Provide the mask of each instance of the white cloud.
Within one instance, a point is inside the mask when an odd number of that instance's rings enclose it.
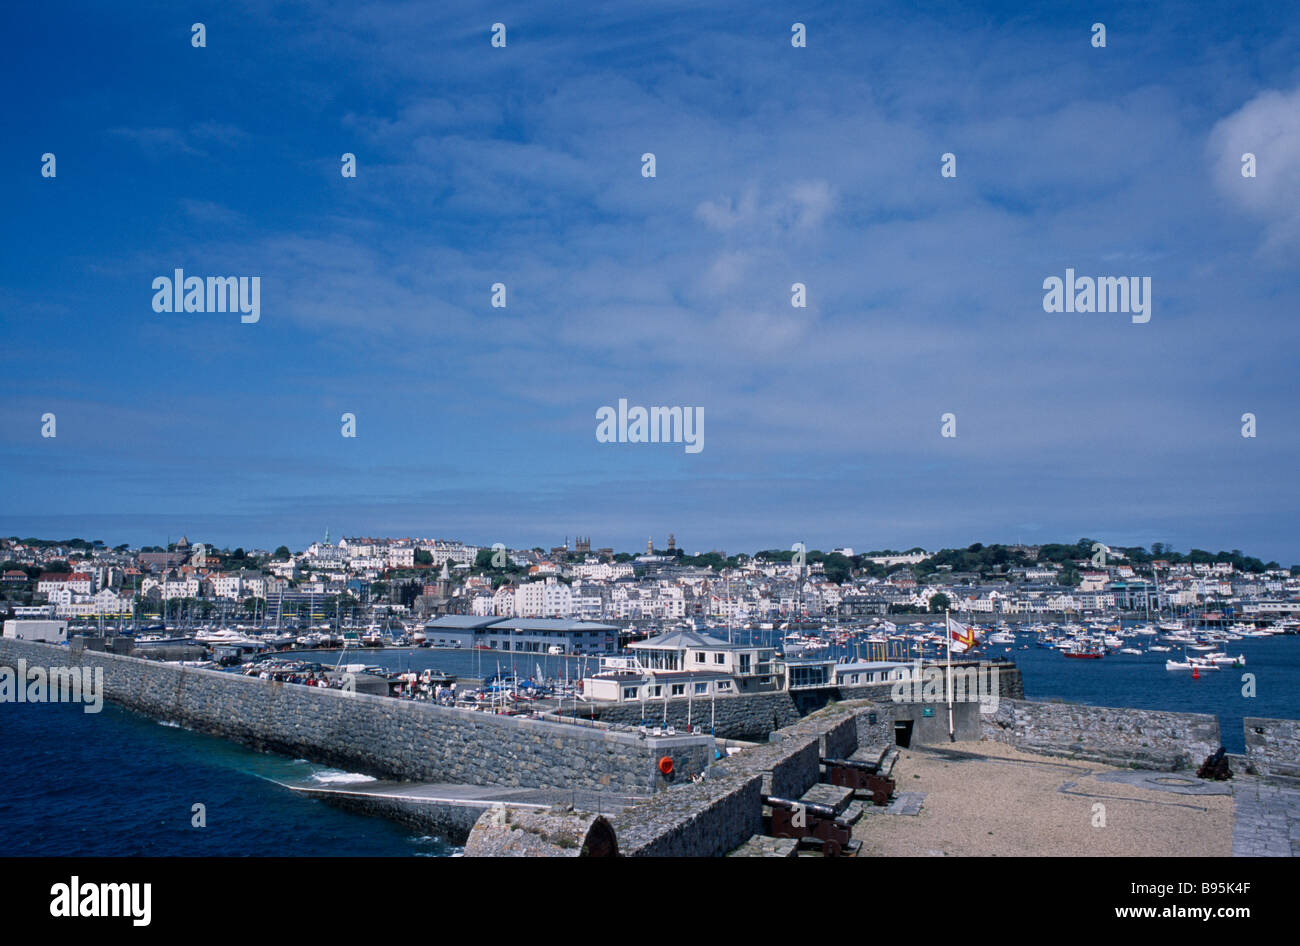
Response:
[[[1287,93],[1272,90],[1261,93],[1215,125],[1209,137],[1208,147],[1216,184],[1233,202],[1261,220],[1265,228],[1262,250],[1267,253],[1288,251],[1300,247],[1300,88]],[[1245,152],[1255,154],[1257,177],[1242,177],[1242,156]]]

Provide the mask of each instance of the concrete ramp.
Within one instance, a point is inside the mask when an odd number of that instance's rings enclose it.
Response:
[[[440,783],[422,783],[377,781],[336,787],[280,783],[285,788],[345,809],[369,815],[384,817],[443,838],[453,844],[464,844],[475,823],[484,812],[499,807],[520,812],[545,812],[558,807],[595,815],[616,815],[641,799],[637,797],[585,790],[564,790]]]

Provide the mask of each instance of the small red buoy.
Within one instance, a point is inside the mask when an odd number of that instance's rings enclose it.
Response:
[[[1194,667],[1192,677],[1194,679],[1199,679],[1200,675],[1199,672],[1199,668]]]
[[[658,767],[661,773],[665,776],[671,776],[674,770],[674,766],[672,758],[668,756],[663,756],[658,763]]]

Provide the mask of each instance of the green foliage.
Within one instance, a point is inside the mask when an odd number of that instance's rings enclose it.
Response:
[[[915,566],[915,573],[919,579],[925,579],[937,573],[941,565],[951,566],[952,571],[986,573],[999,567],[1003,569],[1032,564],[1032,560],[1023,552],[1015,551],[1001,544],[985,546],[980,543],[976,543],[963,550],[946,549],[935,553]]]
[[[853,563],[849,558],[840,553],[831,553],[822,559],[823,566],[827,580],[839,584],[846,582],[852,577]]]
[[[737,566],[737,557],[724,558],[719,552],[709,552],[695,556],[680,556],[679,561],[682,565],[705,566],[718,570],[724,568]]]

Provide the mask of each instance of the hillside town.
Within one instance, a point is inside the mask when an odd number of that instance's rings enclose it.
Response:
[[[511,549],[440,539],[348,537],[332,542],[327,534],[301,551],[218,548],[183,537],[172,544],[134,548],[80,540],[0,539],[0,584],[6,616],[100,622],[147,619],[279,623],[320,619],[421,621],[447,615],[511,618],[548,618],[662,626],[694,621],[760,626],[797,621],[851,621],[911,613],[956,612],[977,620],[1029,620],[1048,614],[1158,613],[1187,609],[1218,611],[1247,620],[1282,619],[1300,613],[1300,568],[1262,562],[1239,553],[1178,552],[1158,542],[1149,549],[1110,547],[1086,538],[1071,545],[973,545],[966,549],[855,552],[853,548],[769,550],[728,556],[721,550],[687,556],[671,534],[661,550],[650,540],[639,554],[596,548],[584,536],[551,548]]]

